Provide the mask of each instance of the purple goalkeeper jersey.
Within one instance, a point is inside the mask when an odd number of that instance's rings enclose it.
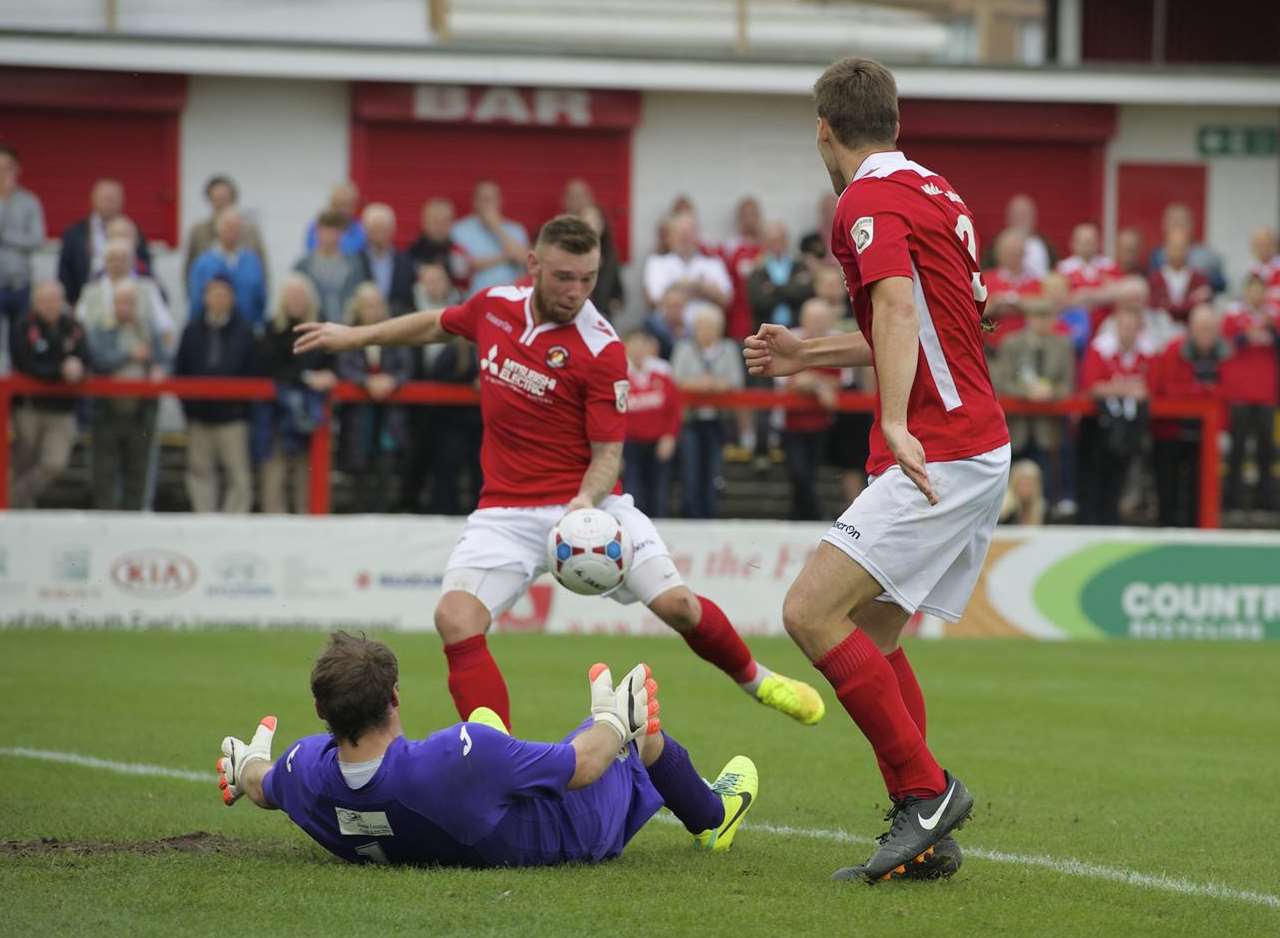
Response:
[[[617,856],[632,836],[663,805],[633,747],[594,784],[570,792],[567,786],[575,771],[576,755],[569,743],[539,743],[516,739],[479,723],[459,723],[421,740],[395,739],[368,784],[353,790],[340,772],[337,744],[330,735],[307,736],[294,744],[277,760],[264,782],[265,797],[328,851],[347,861],[437,864],[455,866],[531,866],[573,861],[599,861]]]

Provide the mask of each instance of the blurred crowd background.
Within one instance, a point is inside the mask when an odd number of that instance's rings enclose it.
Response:
[[[502,185],[477,179],[469,206],[424,192],[420,216],[404,225],[385,202],[363,203],[354,183],[336,183],[299,239],[293,272],[273,285],[257,225],[239,209],[236,181],[222,174],[205,183],[209,216],[189,228],[183,249],[185,326],[178,328],[171,293],[153,275],[147,240],[128,215],[124,185],[105,177],[92,184],[85,216],[60,233],[55,277],[35,278],[31,256],[46,240],[40,195],[21,186],[21,153],[0,144],[0,291],[12,370],[47,380],[78,383],[83,377],[261,376],[276,382],[274,403],[185,401],[185,505],[197,511],[306,511],[310,436],[321,417],[321,399],[339,380],[360,384],[370,401],[339,407],[336,460],[343,510],[459,514],[473,509],[479,488],[480,417],[476,407],[398,405],[383,402],[401,383],[418,380],[476,384],[476,350],[462,341],[420,349],[382,348],[339,355],[292,356],[291,329],[304,320],[362,323],[458,302],[491,285],[528,282],[525,265],[531,233],[504,214]],[[1209,398],[1221,404],[1226,433],[1224,507],[1240,524],[1274,522],[1276,414],[1280,391],[1280,256],[1274,229],[1260,227],[1251,235],[1252,263],[1231,276],[1213,245],[1196,241],[1193,213],[1181,202],[1164,206],[1160,241],[1147,245],[1136,228],[1118,232],[1116,258],[1103,254],[1097,224],[1081,220],[1061,246],[1039,232],[1035,200],[1018,193],[1005,206],[1005,226],[985,252],[989,367],[1000,395],[1047,403],[1084,395],[1098,402],[1097,417],[1011,417],[1015,460],[1006,520],[1012,522],[1153,523],[1191,527],[1197,523],[1199,424],[1149,417],[1151,398]],[[696,193],[675,194],[643,259],[642,296],[627,303],[614,238],[587,181],[572,178],[561,193],[560,208],[588,220],[603,238],[601,270],[593,301],[624,335],[633,381],[625,485],[650,514],[714,519],[784,474],[789,497],[774,511],[793,520],[818,520],[861,490],[870,415],[835,410],[839,390],[875,391],[871,369],[811,371],[786,379],[749,379],[742,368],[740,341],[763,323],[778,323],[812,336],[855,328],[841,272],[829,250],[835,195],[817,197],[811,231],[793,232],[750,193],[737,202],[733,237],[715,244],[701,233]],[[88,482],[62,502],[133,511],[155,506],[159,467],[154,400],[33,398],[18,399],[14,414],[13,505],[35,508],[83,447]],[[684,394],[749,386],[808,395],[811,407],[756,410],[685,406]],[[161,502],[180,508],[181,495],[169,492]]]

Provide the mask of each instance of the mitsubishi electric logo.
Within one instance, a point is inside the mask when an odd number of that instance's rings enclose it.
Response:
[[[506,357],[499,366],[498,359],[498,348],[495,343],[479,362],[481,372],[487,374],[500,382],[536,398],[543,398],[556,387],[557,379]]]

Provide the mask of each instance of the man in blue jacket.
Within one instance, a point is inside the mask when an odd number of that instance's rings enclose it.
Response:
[[[203,253],[192,266],[188,281],[189,309],[192,316],[198,315],[203,309],[205,286],[214,275],[220,273],[233,285],[236,308],[255,332],[261,332],[264,326],[267,300],[266,274],[260,256],[253,250],[243,246],[244,223],[239,211],[232,205],[219,213],[215,222],[216,240],[213,246]]]

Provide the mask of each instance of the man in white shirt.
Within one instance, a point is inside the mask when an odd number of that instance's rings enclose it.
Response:
[[[672,218],[669,225],[671,252],[664,254],[650,256],[645,263],[644,282],[646,295],[651,307],[656,307],[664,294],[673,286],[682,285],[688,290],[691,304],[697,301],[709,302],[724,310],[731,301],[733,289],[729,274],[721,258],[704,254],[699,250],[699,233],[696,219],[692,214],[682,213]]]

